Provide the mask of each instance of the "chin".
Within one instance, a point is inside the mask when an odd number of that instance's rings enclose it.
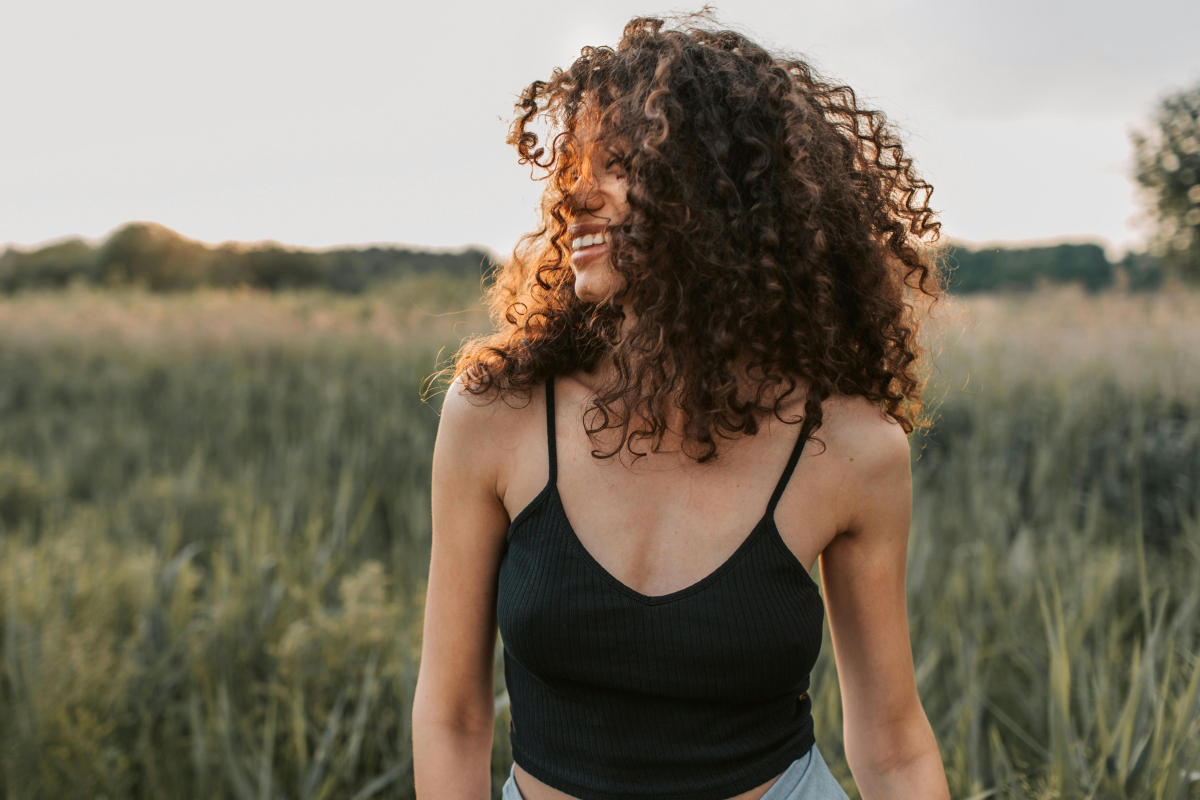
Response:
[[[596,285],[596,281],[589,279],[591,276],[584,277],[577,272],[574,287],[576,295],[581,301],[588,302],[596,302],[602,299],[605,293]]]

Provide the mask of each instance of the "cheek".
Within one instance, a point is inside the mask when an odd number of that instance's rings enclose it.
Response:
[[[629,209],[627,199],[626,186],[622,180],[615,189],[613,195],[614,216],[617,221],[624,220],[628,214]]]
[[[604,172],[598,180],[597,189],[604,202],[604,206],[598,213],[613,222],[624,220],[628,212],[628,202],[627,198],[628,190],[627,179]]]

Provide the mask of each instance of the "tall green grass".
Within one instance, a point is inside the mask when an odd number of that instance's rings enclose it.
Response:
[[[163,298],[137,293],[79,292],[0,299],[0,791],[9,798],[412,798],[409,706],[419,658],[423,585],[429,552],[428,480],[436,410],[420,401],[421,383],[462,334],[483,326],[479,313],[437,315],[467,305],[473,288],[429,284],[364,298],[207,292]],[[910,551],[908,607],[919,690],[940,743],[954,797],[1200,798],[1200,358],[1200,295],[1090,296],[1067,292],[971,300],[937,330],[936,425],[914,441],[915,511]],[[856,797],[842,754],[837,674],[827,641],[812,684],[818,739],[833,769]],[[507,709],[498,659],[494,790],[508,772]]]

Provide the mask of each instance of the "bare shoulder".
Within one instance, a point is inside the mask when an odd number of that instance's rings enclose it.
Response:
[[[851,473],[860,478],[907,474],[910,466],[910,450],[908,438],[902,426],[873,403],[862,397],[839,396],[829,397],[823,405],[823,424],[815,434],[826,446],[827,450],[836,460],[844,462]]]
[[[475,435],[487,434],[492,438],[504,431],[507,426],[521,421],[526,417],[531,406],[540,404],[543,390],[539,387],[524,395],[503,393],[497,390],[479,392],[469,385],[464,376],[460,375],[448,387],[442,406],[440,427],[459,432]]]
[[[469,472],[490,479],[499,494],[503,494],[508,472],[508,463],[521,444],[530,436],[531,426],[544,419],[544,388],[535,387],[525,393],[475,392],[460,375],[448,388],[443,402],[434,457],[455,472]]]
[[[834,396],[823,404],[824,420],[815,435],[826,447],[819,458],[828,457],[821,471],[827,473],[838,533],[853,533],[901,527],[907,530],[906,516],[911,508],[911,474],[909,441],[901,425],[868,400],[861,397]],[[822,452],[819,445],[813,451]]]

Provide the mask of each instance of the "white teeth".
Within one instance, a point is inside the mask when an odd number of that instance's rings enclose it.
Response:
[[[601,233],[591,234],[573,239],[571,243],[571,248],[573,251],[603,243],[611,243],[611,234],[605,232]]]

